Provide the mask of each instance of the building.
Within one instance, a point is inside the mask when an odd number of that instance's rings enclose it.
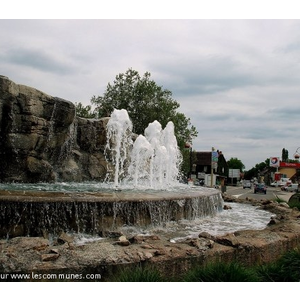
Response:
[[[227,180],[228,174],[229,169],[225,158],[222,152],[218,150],[216,151],[196,152],[193,160],[192,175],[191,177],[195,179],[204,180],[206,185],[210,186],[211,180],[211,174],[213,174],[213,185],[218,185],[225,186]]]
[[[278,174],[279,174],[280,178],[290,178],[292,182],[297,183],[299,183],[300,175],[300,163],[296,162],[284,162],[280,161],[278,172],[275,173]],[[278,180],[277,178],[273,178],[276,180]]]

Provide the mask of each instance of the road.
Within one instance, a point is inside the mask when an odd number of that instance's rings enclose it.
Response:
[[[273,200],[277,198],[282,199],[280,200],[288,201],[291,196],[294,193],[281,191],[281,189],[277,187],[267,187],[267,192],[266,194],[260,193],[255,194],[254,192],[254,188],[248,189],[250,188],[243,189],[243,187],[241,186],[226,186],[226,191],[228,195],[236,197],[236,198],[245,199],[246,197],[260,200],[261,199],[266,199]]]

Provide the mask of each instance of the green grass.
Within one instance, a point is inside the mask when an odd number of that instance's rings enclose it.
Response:
[[[272,201],[274,201],[278,203],[284,203],[285,202],[286,204],[286,201],[278,197],[277,197]]]
[[[122,282],[168,282],[172,281],[195,282],[300,282],[300,249],[295,249],[284,254],[276,262],[250,267],[243,266],[241,263],[235,261],[227,263],[219,261],[208,264],[205,266],[196,266],[183,274],[177,279],[162,276],[154,267],[145,266],[131,267],[127,267],[118,271],[115,275],[113,281]]]

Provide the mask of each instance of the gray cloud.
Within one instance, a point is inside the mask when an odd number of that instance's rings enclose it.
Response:
[[[45,72],[55,73],[59,75],[66,75],[70,74],[75,71],[74,66],[71,66],[68,62],[64,60],[60,60],[54,56],[54,55],[40,49],[25,49],[19,48],[17,49],[12,49],[3,53],[2,57],[6,62],[25,67],[29,67],[35,69]]]
[[[87,105],[93,95],[100,95],[105,91],[106,85],[114,80],[116,75],[132,68],[142,74],[149,71],[154,82],[173,92],[173,98],[180,103],[180,111],[190,118],[192,124],[196,126],[200,136],[193,142],[193,147],[198,150],[209,150],[213,146],[222,150],[226,158],[237,157],[241,159],[248,169],[270,156],[281,155],[282,148],[287,148],[291,154],[300,146],[297,120],[300,110],[298,103],[300,92],[300,66],[299,53],[300,37],[298,31],[300,20],[130,20],[111,20],[0,20],[0,67],[1,73],[17,83],[29,85],[53,95],[75,102],[82,102]]]

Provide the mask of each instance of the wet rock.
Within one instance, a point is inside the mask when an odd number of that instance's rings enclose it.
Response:
[[[229,205],[224,205],[223,208],[225,210],[229,210],[233,208]]]
[[[154,255],[150,252],[139,252],[137,253],[141,261],[143,261],[151,259]]]
[[[153,246],[152,246],[148,244],[143,244],[145,245],[141,245],[141,248],[146,249],[153,249]]]
[[[44,261],[53,261],[57,259],[58,259],[59,255],[60,254],[54,253],[50,253],[48,254],[42,254],[41,256],[41,260]]]
[[[10,246],[11,245],[15,247],[18,247],[24,251],[33,249],[31,250],[41,251],[46,249],[49,245],[49,240],[39,237],[15,237],[17,238],[13,238],[10,242]]]
[[[288,203],[284,202],[280,202],[282,203],[279,203],[279,205],[284,207],[289,208],[289,207]]]
[[[160,240],[159,236],[155,235],[137,235],[133,237],[130,240],[131,243],[136,243],[138,244],[143,243],[147,241],[155,241]]]
[[[239,241],[236,237],[235,234],[227,234],[223,236],[220,236],[216,237],[215,241],[216,243],[228,246],[234,247],[236,248],[240,246],[240,242]]]
[[[203,232],[199,233],[198,237],[200,238],[204,238],[212,240],[216,239],[215,238],[214,236],[206,232]]]
[[[121,246],[129,246],[130,244],[129,240],[127,240],[126,236],[120,236],[117,242],[115,243]]]
[[[212,248],[214,243],[212,240],[209,240],[205,238],[196,238],[194,239],[188,239],[187,242],[190,246],[195,247],[200,250],[205,250],[209,248]]]
[[[149,252],[147,252],[144,254],[146,259],[151,259],[153,256],[153,254]]]
[[[262,202],[262,205],[266,205],[271,204],[274,202],[270,200],[262,200],[261,204]]]
[[[55,248],[54,248],[50,250],[50,253],[59,254],[59,250]]]
[[[114,238],[118,238],[124,234],[120,231],[105,231],[101,233],[102,238],[103,237]]]
[[[72,244],[70,243],[74,243],[74,236],[69,235],[64,232],[63,231],[57,239],[57,242],[60,244],[67,243]]]
[[[267,223],[268,226],[278,224],[280,223],[280,220],[276,217],[271,217],[271,218],[268,224]]]
[[[166,251],[163,249],[157,249],[159,250],[155,250],[154,255],[157,256],[161,256],[166,255]]]

